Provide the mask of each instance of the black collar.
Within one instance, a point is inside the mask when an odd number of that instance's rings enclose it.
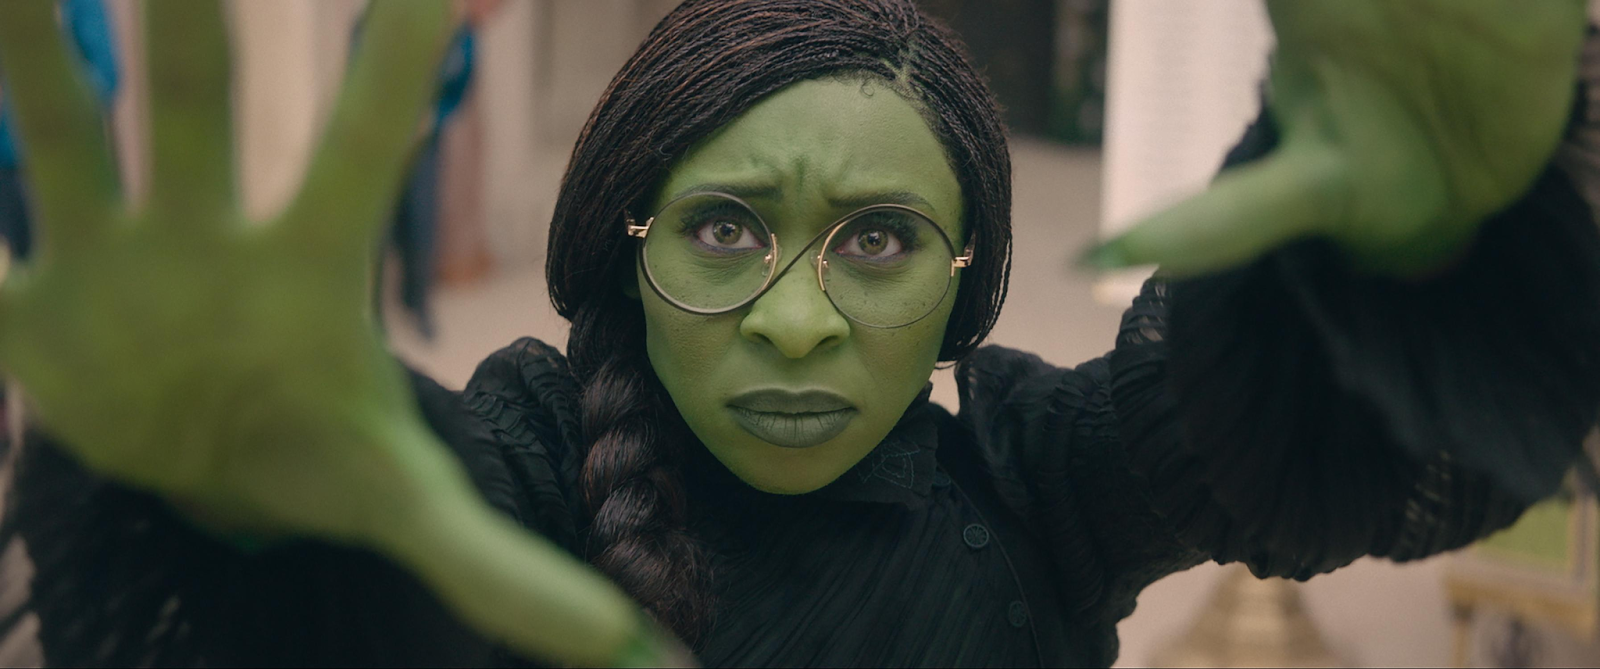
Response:
[[[840,501],[905,504],[914,508],[925,506],[931,494],[937,466],[936,453],[938,442],[937,425],[929,399],[932,389],[930,382],[909,406],[898,423],[878,446],[853,467],[833,482],[813,494],[821,498]]]

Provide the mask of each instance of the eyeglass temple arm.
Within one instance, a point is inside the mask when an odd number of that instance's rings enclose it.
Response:
[[[964,250],[962,255],[953,258],[951,266],[951,271],[950,275],[953,277],[957,269],[969,267],[972,263],[974,254],[973,245],[969,243]]]
[[[645,239],[653,223],[654,217],[647,219],[643,225],[637,225],[631,215],[625,217],[626,228],[628,236]]]

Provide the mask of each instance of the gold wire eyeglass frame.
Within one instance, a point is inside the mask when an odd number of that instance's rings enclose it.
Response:
[[[934,311],[943,298],[928,312],[904,324],[889,326],[880,326],[864,322],[841,309],[828,290],[825,277],[828,269],[826,253],[838,231],[853,220],[876,211],[894,211],[906,213],[928,221],[937,232],[952,257],[949,276],[953,280],[957,270],[971,266],[973,259],[973,246],[970,242],[959,256],[955,254],[954,245],[942,228],[921,212],[911,207],[891,203],[875,204],[852,211],[826,227],[803,246],[801,252],[779,271],[769,273],[761,286],[748,297],[733,306],[711,309],[691,306],[665,293],[653,275],[646,255],[644,243],[658,215],[681,200],[691,197],[716,196],[735,202],[750,212],[764,229],[771,243],[762,261],[770,266],[781,254],[778,236],[753,207],[739,197],[726,193],[702,191],[681,196],[667,203],[640,226],[630,214],[625,217],[627,235],[638,240],[638,261],[653,292],[666,301],[681,310],[701,315],[718,315],[738,310],[759,299],[802,258],[810,257],[815,268],[818,286],[838,311],[847,318],[868,327],[891,329],[908,326],[921,320]],[[808,256],[806,250],[817,244],[820,239],[822,244],[814,256]]]

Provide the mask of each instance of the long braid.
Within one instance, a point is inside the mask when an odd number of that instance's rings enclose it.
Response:
[[[681,468],[687,437],[675,413],[661,402],[665,395],[647,361],[637,310],[588,308],[573,323],[572,341],[607,343],[597,349],[578,345],[570,350],[574,370],[586,371],[581,406],[585,436],[590,445],[581,473],[580,491],[591,520],[587,533],[587,559],[643,605],[648,612],[693,647],[700,640],[710,619],[707,551],[686,529],[688,504]]]
[[[700,448],[678,416],[647,360],[642,309],[620,289],[635,280],[634,246],[622,231],[625,216],[638,217],[672,164],[700,141],[764,97],[800,80],[847,75],[881,83],[918,106],[944,148],[963,190],[966,230],[978,256],[972,268],[964,271],[939,359],[954,360],[974,349],[993,326],[1004,298],[1010,263],[1010,164],[997,105],[949,32],[924,16],[910,0],[686,0],[663,19],[609,85],[581,133],[557,199],[550,233],[547,275],[553,305],[571,323],[568,357],[583,389],[582,409],[588,447],[580,484],[590,518],[588,557],[665,625],[693,644],[705,634],[710,618],[708,551],[686,530],[690,506],[681,473],[687,448]]]

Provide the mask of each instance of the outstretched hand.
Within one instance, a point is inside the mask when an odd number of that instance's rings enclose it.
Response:
[[[270,221],[246,221],[237,198],[229,98],[230,60],[220,3],[148,2],[152,184],[147,205],[134,212],[122,197],[95,102],[60,39],[50,2],[0,2],[0,66],[20,125],[40,242],[31,261],[0,272],[0,368],[22,382],[44,426],[95,472],[167,497],[205,527],[257,536],[307,536],[371,548],[414,571],[464,620],[492,639],[544,658],[579,664],[674,662],[674,643],[648,630],[636,606],[607,580],[485,505],[456,460],[421,420],[402,368],[388,352],[372,312],[371,286],[379,244],[450,27],[450,6],[443,1],[374,2],[362,47],[300,192],[282,213]]]
[[[1265,159],[1224,173],[1203,193],[1155,215],[1093,250],[1085,261],[1103,268],[1159,263],[1167,275],[1192,275],[1240,265],[1286,242],[1307,237],[1331,238],[1363,270],[1394,276],[1416,276],[1438,270],[1466,250],[1482,221],[1526,192],[1553,154],[1570,112],[1585,21],[1585,0],[1406,0],[1266,0],[1277,41],[1266,102],[1282,137],[1277,149]]]

